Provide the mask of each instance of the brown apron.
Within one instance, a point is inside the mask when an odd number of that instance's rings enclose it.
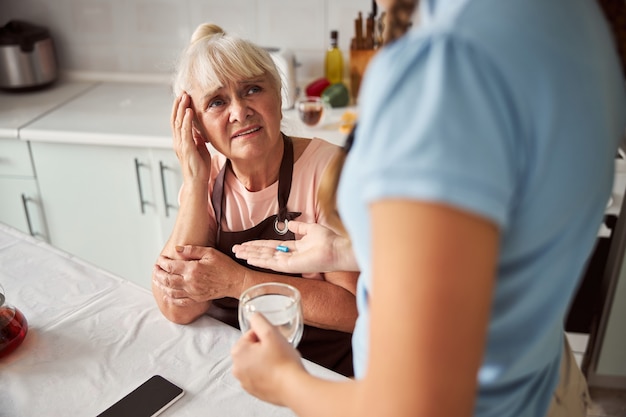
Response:
[[[277,272],[254,267],[242,260],[234,257],[232,250],[233,245],[247,241],[263,239],[284,240],[295,240],[295,235],[287,229],[285,221],[297,218],[301,213],[288,211],[287,204],[291,187],[294,154],[291,138],[283,134],[284,150],[279,173],[278,188],[278,196],[279,210],[278,214],[270,216],[252,228],[237,232],[226,232],[221,229],[223,194],[225,174],[231,162],[227,160],[216,178],[215,185],[211,196],[217,224],[217,239],[216,248],[247,268],[276,274]],[[333,330],[328,330],[305,325],[302,339],[299,344],[298,349],[304,358],[349,377],[353,376],[351,334]],[[239,300],[232,298],[221,298],[213,301],[207,313],[210,316],[239,329],[237,308]]]

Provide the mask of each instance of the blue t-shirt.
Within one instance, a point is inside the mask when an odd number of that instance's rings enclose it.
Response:
[[[488,219],[499,226],[501,242],[487,346],[478,378],[479,390],[474,416],[544,416],[558,379],[565,314],[594,243],[612,186],[617,143],[624,131],[625,102],[623,78],[608,28],[594,0],[422,0],[419,24],[406,36],[379,52],[368,68],[360,94],[360,118],[354,145],[346,162],[339,187],[339,208],[352,240],[361,271],[357,299],[360,314],[353,338],[356,377],[363,377],[368,351],[368,300],[371,284],[369,203],[395,197],[449,204]]]

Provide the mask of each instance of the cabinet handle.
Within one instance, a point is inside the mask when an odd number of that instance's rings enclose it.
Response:
[[[23,206],[24,211],[27,223],[29,234],[35,238],[35,234],[33,230],[30,216],[28,208],[28,197],[26,197],[26,195],[22,193],[21,195]]]
[[[167,190],[165,179],[165,171],[169,168],[161,161],[159,161],[160,173],[161,182],[162,188],[162,192],[165,209],[165,213],[166,217],[169,217],[170,212],[170,208],[175,208],[176,206],[169,204],[167,194]]]
[[[144,165],[137,158],[134,159],[135,164],[136,178],[137,178],[138,188],[140,203],[141,213],[145,215],[145,205],[149,203],[144,200],[140,171],[140,167]]]

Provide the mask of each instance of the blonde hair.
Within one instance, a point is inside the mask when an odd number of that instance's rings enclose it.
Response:
[[[230,82],[257,77],[263,75],[269,76],[271,84],[275,89],[279,100],[281,100],[281,77],[273,60],[267,50],[251,42],[238,37],[227,35],[222,28],[214,24],[205,23],[198,26],[192,35],[190,43],[183,51],[178,60],[173,80],[173,86],[174,94],[178,96],[183,92],[190,92],[194,85],[206,91],[216,90]]]
[[[337,200],[336,195],[343,166],[349,150],[345,147],[339,149],[325,170],[320,182],[318,189],[318,198],[322,212],[326,215],[329,225],[338,232],[346,236],[348,235],[339,215],[336,202]],[[354,130],[349,134],[354,136]]]
[[[408,31],[412,24],[411,19],[414,11],[418,4],[419,0],[395,0],[385,15],[385,23],[383,37],[383,44],[388,44],[401,37]]]

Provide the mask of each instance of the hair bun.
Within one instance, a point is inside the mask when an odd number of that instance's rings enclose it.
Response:
[[[191,44],[201,39],[208,38],[217,35],[225,35],[225,31],[219,26],[215,24],[209,23],[203,23],[197,27],[191,37]]]

